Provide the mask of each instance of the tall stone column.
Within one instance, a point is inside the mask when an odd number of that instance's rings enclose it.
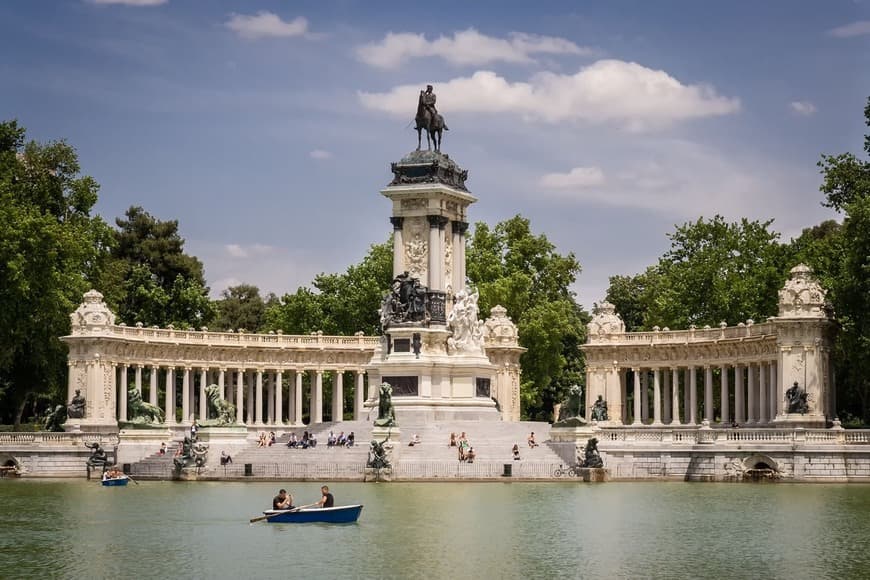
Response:
[[[235,384],[236,388],[235,393],[235,401],[237,413],[237,423],[241,424],[245,424],[244,405],[244,376],[245,372],[244,369],[238,369],[237,371]]]
[[[627,423],[628,408],[627,403],[627,369],[619,368],[619,379],[620,399],[621,401],[619,417],[621,425],[626,425]]]
[[[343,421],[343,402],[344,398],[343,389],[343,371],[340,370],[335,373],[333,382],[332,405],[332,422]]]
[[[236,405],[235,400],[236,398],[234,378],[235,374],[230,369],[226,376],[226,398],[227,402],[231,404]]]
[[[208,378],[208,370],[205,368],[201,368],[200,371],[199,400],[198,416],[200,421],[204,421],[208,419],[208,411],[206,389]]]
[[[275,392],[275,401],[274,406],[275,410],[274,423],[282,427],[284,423],[282,414],[283,400],[283,373],[279,370],[274,373],[273,381]]]
[[[170,425],[176,424],[175,409],[175,369],[169,366],[166,370],[165,405],[166,423]]]
[[[294,409],[294,413],[293,423],[298,426],[303,424],[302,417],[302,408],[303,404],[302,400],[303,380],[303,371],[297,369],[295,373]]]
[[[267,400],[265,412],[265,422],[270,425],[273,425],[275,421],[274,405],[275,401],[275,387],[274,380],[266,376],[265,381],[267,385],[266,400]]]
[[[143,392],[142,387],[142,376],[143,364],[137,364],[135,370],[135,375],[134,379],[135,387],[141,398]]]
[[[725,364],[720,367],[720,388],[721,410],[721,423],[727,426],[730,422],[729,394],[728,368]]]
[[[671,395],[671,368],[666,367],[661,369],[662,377],[662,405],[665,407],[662,410],[662,421],[669,424],[673,419],[673,410],[671,406],[671,401],[673,401],[673,397]]]
[[[315,379],[312,383],[310,396],[311,400],[310,408],[311,406],[311,423],[322,423],[323,397],[323,371],[319,369],[315,371]]]
[[[256,372],[256,385],[255,408],[256,415],[255,418],[255,422],[258,426],[263,424],[263,375],[262,370],[258,369]]]
[[[744,379],[744,365],[738,364],[734,366],[735,378],[735,400],[734,419],[737,424],[741,425],[745,423],[745,405],[744,398],[745,394]]]
[[[158,381],[159,367],[155,365],[150,366],[149,381],[149,402],[151,405],[158,406]]]
[[[355,374],[356,380],[355,380],[354,403],[354,420],[359,421],[363,419],[364,407],[363,408],[364,398],[364,371],[357,370]]]
[[[451,229],[453,237],[453,253],[452,276],[452,283],[454,294],[465,287],[465,234],[468,228],[469,223],[455,219],[451,224]]]
[[[632,425],[641,425],[641,385],[640,368],[633,368],[634,382],[633,407],[634,415]]]
[[[759,394],[758,417],[758,422],[762,424],[767,423],[770,419],[767,410],[767,405],[769,401],[769,397],[767,391],[767,371],[765,363],[759,363],[759,381],[758,388]]]
[[[428,285],[431,290],[444,291],[443,268],[444,253],[443,242],[444,227],[449,219],[439,215],[427,215],[429,226],[429,242],[428,265]]]
[[[697,368],[694,366],[689,367],[690,377],[689,389],[690,391],[690,403],[689,424],[694,425],[698,425],[698,420],[697,413],[698,409],[697,390]]]
[[[182,378],[182,423],[186,424],[190,422],[192,415],[190,400],[190,381],[191,367],[184,367]]]
[[[672,396],[672,420],[671,424],[677,426],[681,424],[679,408],[680,410],[679,391],[679,372],[678,368],[673,368],[671,372]]]
[[[126,422],[127,420],[127,399],[128,377],[127,375],[128,367],[125,363],[125,365],[121,365],[120,370],[119,409],[118,420]]]
[[[394,278],[403,272],[404,266],[404,254],[403,227],[404,217],[391,217],[390,221],[393,227],[393,276]]]
[[[661,370],[657,368],[653,370],[653,388],[654,386],[653,401],[654,406],[653,413],[653,424],[658,426],[662,424],[661,415],[662,402],[661,389]]]
[[[705,366],[705,389],[704,412],[705,418],[711,425],[714,419],[713,398],[713,380],[712,367],[708,366]]]
[[[747,364],[747,424],[755,424],[757,421],[756,411],[757,397],[756,384],[755,380],[757,372],[757,367],[752,363]]]
[[[247,381],[246,422],[249,426],[255,424],[255,411],[256,405],[254,391],[254,381],[255,371],[247,371]]]
[[[683,404],[684,408],[683,417],[683,424],[690,424],[691,414],[691,409],[690,380],[690,371],[688,366],[683,369]]]
[[[773,421],[778,414],[782,413],[781,402],[777,392],[777,363],[773,361],[769,363],[769,380],[768,384],[769,388],[770,404],[770,411],[771,421]]]
[[[220,368],[218,375],[218,383],[217,381],[221,400],[227,400],[226,383],[225,385],[226,377],[226,368]]]
[[[641,382],[641,420],[644,425],[649,421],[649,369],[642,369],[640,380]]]

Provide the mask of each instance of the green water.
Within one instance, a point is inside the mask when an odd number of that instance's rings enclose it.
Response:
[[[870,486],[856,485],[629,483],[358,484],[340,483],[331,486],[338,504],[362,502],[365,506],[358,524],[337,526],[247,523],[267,507],[280,484],[144,482],[124,488],[106,488],[82,481],[0,481],[0,578],[498,578],[870,578]],[[319,483],[285,484],[300,505],[319,498]]]

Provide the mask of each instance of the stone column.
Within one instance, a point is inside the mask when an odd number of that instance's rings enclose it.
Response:
[[[323,371],[319,369],[315,371],[315,379],[312,383],[310,391],[310,396],[311,400],[310,405],[310,414],[311,416],[310,423],[322,423],[323,391],[322,383],[323,375]]]
[[[756,389],[755,376],[757,373],[757,369],[753,363],[749,363],[747,366],[747,423],[752,424],[756,423],[756,412],[757,394]]]
[[[679,371],[677,368],[673,368],[671,372],[672,396],[672,422],[671,424],[676,426],[681,424],[679,408]]]
[[[641,378],[640,376],[641,384],[641,421],[644,425],[649,421],[649,390],[648,386],[649,378],[649,369],[644,369],[641,373]]]
[[[363,408],[364,398],[364,372],[357,369],[356,376],[354,398],[354,420],[359,421],[363,419],[364,407]]]
[[[235,384],[236,388],[235,393],[235,401],[237,413],[237,423],[241,424],[245,424],[244,405],[244,394],[243,390],[244,386],[244,376],[245,372],[244,369],[238,369],[236,375],[236,380]]]
[[[332,405],[332,422],[343,421],[343,402],[344,398],[343,389],[343,371],[336,371],[333,382]]]
[[[284,423],[282,414],[283,400],[283,373],[279,370],[274,373],[273,381],[275,392],[275,401],[274,405],[275,411],[274,422],[281,427]]]
[[[443,268],[443,231],[448,219],[439,215],[427,215],[430,228],[429,233],[428,276],[428,285],[431,290],[444,291]]]
[[[166,368],[165,406],[166,422],[171,425],[176,424],[175,411],[175,369],[171,367]]]
[[[770,399],[767,388],[767,376],[768,372],[766,363],[762,362],[759,366],[759,423],[769,423],[774,417],[768,414],[768,404]]]
[[[690,424],[691,412],[691,401],[689,384],[690,386],[690,372],[689,367],[683,368],[683,403],[684,407],[683,418],[683,424]]]
[[[150,366],[149,381],[149,403],[157,407],[158,403],[158,381],[159,367],[155,365]]]
[[[769,365],[769,383],[768,381],[770,400],[770,410],[771,422],[779,414],[782,412],[781,404],[781,400],[777,392],[777,366],[776,362],[770,362]]]
[[[721,424],[726,425],[730,424],[729,394],[728,373],[728,368],[725,364],[720,367],[720,387],[721,409]]]
[[[302,408],[303,404],[302,401],[303,377],[302,373],[305,371],[296,370],[295,375],[294,406],[294,413],[293,423],[298,426],[303,424],[302,419]]]
[[[467,222],[462,221],[453,223],[454,231],[459,231],[460,237],[458,246],[454,246],[454,270],[459,272],[459,281],[460,289],[465,288],[466,274],[466,239],[465,235],[469,226]]]
[[[393,276],[394,278],[403,272],[404,268],[404,253],[403,230],[404,217],[391,217],[390,221],[393,226]]]
[[[632,425],[641,425],[641,395],[640,397],[641,386],[640,369],[636,368],[633,368],[634,382],[633,408],[634,414]]]
[[[245,374],[247,375],[247,385],[246,418],[246,423],[252,426],[255,422],[254,415],[255,417],[255,408],[256,408],[254,392],[254,371],[249,371]]]
[[[225,386],[226,376],[225,378],[226,368],[220,368],[218,375],[218,384],[220,396],[221,400],[227,400],[226,384]]]
[[[705,366],[705,398],[704,402],[705,408],[705,418],[711,425],[714,419],[713,398],[713,381],[712,368],[709,366]]]
[[[622,425],[627,425],[627,415],[628,411],[627,402],[627,370],[623,369],[619,369],[619,379],[621,403],[620,414],[620,421]]]
[[[119,408],[118,420],[126,422],[127,420],[127,399],[128,377],[127,375],[128,365],[121,365],[120,370]]]
[[[671,401],[672,401],[670,377],[671,377],[670,369],[668,367],[661,369],[662,377],[662,401],[663,411],[662,409],[663,421],[666,425],[672,423],[672,412]]]
[[[185,424],[189,423],[191,418],[190,393],[190,377],[191,367],[184,367],[182,378],[182,423]]]
[[[698,420],[697,413],[698,409],[697,392],[697,368],[694,366],[689,367],[690,377],[689,389],[690,393],[690,411],[688,414],[689,420],[689,424],[694,425],[698,425]]]
[[[265,379],[268,386],[266,398],[267,398],[265,421],[268,425],[273,425],[275,421],[274,402],[275,404],[275,389],[274,380],[270,380],[267,375]]]
[[[744,380],[744,366],[739,364],[734,366],[735,378],[735,399],[734,420],[739,425],[745,423],[745,406],[744,397],[745,393]]]
[[[263,424],[263,372],[259,368],[256,372],[256,384],[255,407],[255,422],[258,426]]]
[[[653,403],[654,407],[653,412],[653,424],[659,426],[662,424],[661,417],[662,400],[661,391],[661,370],[657,368],[653,370],[653,385],[654,389],[653,398]]]
[[[135,370],[134,383],[135,381],[135,387],[141,398],[143,392],[142,385],[142,376],[143,364],[137,364]]]
[[[208,420],[208,410],[206,389],[208,380],[208,370],[205,368],[200,368],[199,404],[198,417],[200,421]]]

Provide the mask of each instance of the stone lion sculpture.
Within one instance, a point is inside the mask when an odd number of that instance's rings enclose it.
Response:
[[[64,430],[62,426],[67,419],[67,407],[64,405],[58,405],[44,417],[43,428],[45,431],[58,432],[63,432]]]
[[[206,387],[205,391],[209,406],[209,416],[214,417],[218,425],[228,425],[234,423],[236,416],[236,406],[222,398],[221,390],[219,386],[215,384],[211,384]]]
[[[129,421],[135,423],[149,424],[160,423],[164,421],[165,415],[164,411],[157,406],[144,401],[141,396],[140,392],[134,387],[128,388],[128,401]]]

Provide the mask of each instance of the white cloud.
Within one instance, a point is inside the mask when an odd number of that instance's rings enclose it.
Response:
[[[117,5],[138,6],[155,6],[167,3],[169,0],[87,0],[94,4],[112,5],[111,4]]]
[[[540,185],[547,188],[560,189],[583,188],[599,186],[605,184],[605,177],[603,172],[599,167],[577,167],[572,169],[567,173],[550,173],[543,176],[540,180]]]
[[[685,85],[664,71],[651,69],[636,63],[617,60],[600,60],[569,76],[547,72],[536,74],[527,82],[511,82],[491,71],[477,71],[470,77],[461,77],[436,85],[436,91],[446,113],[474,113],[515,114],[525,119],[556,123],[567,121],[582,121],[596,123],[613,122],[632,130],[642,130],[655,126],[665,126],[678,121],[735,113],[741,108],[739,99],[720,96],[713,87],[703,84]],[[385,93],[359,92],[359,99],[365,107],[394,115],[407,115],[408,109],[414,106],[420,87],[416,85],[401,85]]]
[[[248,258],[258,256],[262,256],[274,253],[275,248],[271,246],[262,244],[253,244],[244,246],[239,244],[226,244],[224,247],[226,255],[232,258]]]
[[[829,30],[828,33],[833,36],[840,38],[849,38],[864,35],[870,35],[870,20],[865,20],[861,21],[857,21]]]
[[[251,40],[268,37],[292,37],[305,35],[308,31],[308,21],[303,17],[298,17],[288,22],[283,20],[276,14],[266,11],[260,11],[253,15],[231,14],[225,26],[237,33],[240,37]]]
[[[332,153],[328,151],[319,149],[314,149],[309,154],[310,158],[317,160],[324,160],[332,158]]]
[[[792,111],[798,115],[807,116],[811,116],[817,112],[817,107],[812,103],[808,101],[794,101],[789,104]]]
[[[452,37],[441,36],[429,41],[423,34],[405,33],[388,33],[383,40],[363,45],[356,49],[357,57],[366,64],[380,68],[394,68],[413,58],[439,57],[454,65],[481,65],[493,62],[524,63],[534,62],[530,55],[537,54],[558,54],[587,55],[593,53],[591,49],[579,46],[564,38],[516,33],[511,33],[508,38],[498,38],[485,35],[472,28],[455,32]]]

